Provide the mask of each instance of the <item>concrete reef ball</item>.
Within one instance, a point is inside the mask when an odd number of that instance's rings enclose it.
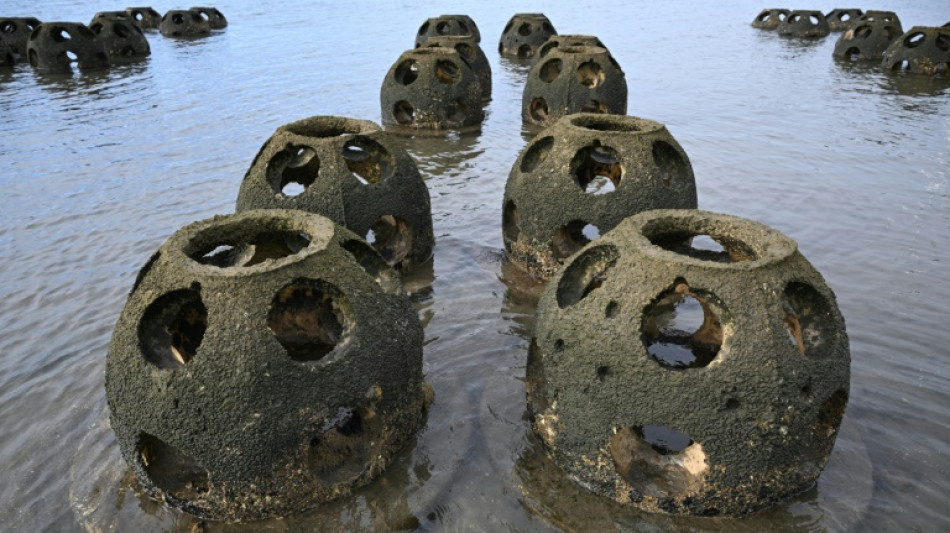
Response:
[[[583,47],[587,46],[608,49],[597,36],[587,35],[566,34],[568,35],[555,35],[549,38],[538,50],[534,60],[535,63],[539,62],[549,54],[552,50],[561,46]]]
[[[198,14],[202,19],[207,20],[211,29],[214,30],[224,29],[228,26],[228,22],[225,16],[217,9],[213,7],[191,7],[188,11]]]
[[[139,23],[143,30],[158,29],[161,23],[162,17],[157,11],[150,7],[130,7],[125,10],[131,17]]]
[[[454,48],[465,62],[477,76],[480,86],[480,93],[485,100],[490,99],[492,87],[492,74],[489,62],[485,53],[473,38],[461,36],[448,36],[444,37],[431,37],[423,44],[416,47],[439,47]]]
[[[575,114],[564,118],[542,132],[521,153],[510,173],[505,190],[503,209],[503,238],[508,259],[540,280],[548,279],[566,259],[600,234],[611,229],[627,217],[645,210],[664,208],[696,208],[697,202],[694,174],[686,154],[662,123],[630,116],[589,114]]]
[[[479,30],[473,19],[467,15],[441,15],[441,16],[427,19],[420,27],[416,35],[415,46],[418,47],[426,43],[433,38],[451,36],[458,36],[472,38],[476,43],[480,43],[481,39]]]
[[[264,144],[244,177],[237,200],[237,211],[265,208],[274,209],[297,209],[325,216],[362,236],[372,238],[371,244],[391,266],[405,271],[428,260],[434,244],[429,192],[412,158],[373,122],[332,116],[318,116],[282,125]]]
[[[765,9],[755,18],[751,24],[756,29],[774,30],[787,18],[790,13],[790,9],[778,8],[771,8],[769,9]]]
[[[499,53],[503,56],[512,58],[525,59],[534,57],[538,49],[542,45],[552,36],[557,35],[557,32],[548,18],[543,14],[539,13],[533,14],[524,13],[514,15],[505,26],[499,42]]]
[[[537,308],[537,331],[528,355],[527,389],[534,430],[558,466],[573,480],[593,492],[646,511],[675,514],[740,516],[804,491],[815,483],[831,452],[849,396],[850,357],[845,325],[831,290],[789,237],[758,223],[731,216],[693,210],[657,210],[634,215],[574,256],[546,287]]]
[[[819,11],[797,10],[791,12],[785,19],[781,21],[777,28],[778,34],[783,36],[801,38],[816,38],[825,36],[830,33],[830,28],[828,23],[823,14]]]
[[[75,62],[81,70],[103,69],[109,66],[108,56],[103,45],[85,24],[69,22],[49,22],[38,25],[31,34],[27,46],[27,52],[30,65],[40,72],[47,73],[65,73],[72,72],[72,66]]]
[[[196,12],[184,10],[169,10],[162,18],[159,28],[160,32],[163,36],[181,38],[189,38],[205,36],[210,34],[211,29],[209,21],[203,18]]]
[[[422,328],[414,311],[383,259],[356,235],[318,215],[289,210],[257,210],[196,222],[176,232],[150,259],[139,274],[116,325],[106,363],[106,392],[113,427],[123,456],[140,483],[152,495],[195,515],[209,519],[239,520],[291,514],[343,495],[375,478],[414,435],[422,420],[426,391],[422,376]]]
[[[879,19],[868,21],[860,21],[855,23],[838,38],[832,56],[838,59],[848,61],[871,61],[880,62],[885,51],[892,42],[903,34],[903,30],[899,21],[893,22],[888,22]]]
[[[829,12],[825,17],[829,25],[830,30],[834,32],[846,30],[852,26],[857,19],[863,15],[863,10],[854,8],[851,9],[837,8]]]
[[[95,15],[89,27],[96,37],[102,43],[111,64],[144,59],[151,54],[150,46],[139,24],[131,16],[124,12],[102,12]]]
[[[40,24],[40,20],[30,17],[23,17],[19,18],[0,18],[0,40],[4,41],[9,47],[12,53],[16,55],[18,61],[28,61],[27,46],[30,35]]]
[[[950,28],[944,27],[929,27],[915,26],[899,38],[892,42],[883,55],[882,68],[896,72],[902,71],[913,74],[950,76]]]
[[[381,89],[381,113],[383,125],[400,126],[407,130],[437,130],[454,129],[480,125],[484,117],[481,89],[478,77],[454,48],[438,47],[423,47],[404,52],[390,68],[383,81]]]
[[[560,46],[551,50],[545,58],[533,66],[526,80],[522,101],[522,117],[525,123],[538,127],[545,127],[562,117],[574,113],[583,112],[609,114],[625,114],[627,107],[627,86],[624,73],[619,64],[604,48],[588,46]]]
[[[898,25],[902,25],[897,14],[891,11],[885,11],[871,10],[866,12],[858,18],[856,22],[884,22]]]

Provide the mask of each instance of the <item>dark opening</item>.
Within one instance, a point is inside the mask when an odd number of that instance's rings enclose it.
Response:
[[[681,186],[687,183],[690,179],[692,174],[689,164],[680,153],[671,145],[664,141],[654,141],[652,149],[652,153],[655,165],[665,186]]]
[[[674,369],[700,368],[709,365],[718,354],[723,342],[723,335],[720,317],[711,309],[715,298],[710,292],[691,289],[685,280],[677,279],[673,286],[659,295],[645,310],[642,327],[642,339],[649,355],[664,367]]]
[[[398,64],[394,72],[394,80],[402,85],[409,85],[417,79],[419,70],[418,63],[412,59],[407,59]]]
[[[194,358],[201,343],[208,325],[208,312],[201,299],[199,286],[195,283],[195,288],[173,291],[158,298],[147,307],[138,326],[139,343],[142,354],[148,362],[160,368],[171,369],[183,366]]]
[[[571,162],[571,169],[575,182],[586,194],[603,194],[614,192],[621,182],[624,172],[617,151],[612,148],[600,145],[596,140],[593,145],[585,147],[577,152]]]
[[[143,432],[139,434],[138,445],[138,457],[149,479],[161,490],[179,500],[188,501],[196,500],[209,491],[209,475],[207,470],[193,458],[176,448],[153,436]]]
[[[393,116],[397,123],[403,125],[411,125],[414,121],[414,107],[408,102],[403,100],[394,103]]]
[[[562,60],[555,58],[545,62],[541,67],[539,71],[539,78],[546,83],[551,83],[558,77],[562,69]]]
[[[342,247],[350,253],[365,272],[384,288],[384,290],[390,291],[395,288],[395,279],[392,271],[387,263],[376,250],[367,244],[358,240],[353,239],[343,242]]]
[[[274,156],[269,166],[280,169],[280,174],[275,179],[271,178],[270,182],[274,190],[288,197],[298,196],[307,190],[315,181],[319,172],[320,162],[314,149],[308,146],[294,145],[286,148]]]
[[[348,169],[362,184],[378,183],[390,177],[393,171],[394,161],[390,153],[379,143],[371,138],[363,136],[357,136],[343,144],[342,154]]]
[[[454,62],[446,60],[437,60],[435,67],[435,73],[436,77],[440,83],[449,85],[457,83],[460,79],[461,73],[459,66]]]
[[[372,243],[368,235],[367,240],[379,253],[388,264],[399,270],[402,266],[402,261],[411,253],[413,237],[408,224],[403,220],[388,214],[380,216],[372,225],[369,231],[372,235]]]
[[[530,35],[532,31],[530,23],[523,23],[519,26],[518,30],[518,34],[522,36],[526,36]]]
[[[505,204],[503,212],[503,235],[506,246],[518,241],[521,232],[520,225],[520,216],[516,205],[512,200],[508,200]]]
[[[833,341],[834,316],[827,301],[818,291],[808,284],[797,282],[791,282],[784,289],[782,301],[783,321],[787,330],[790,343],[795,347],[800,354],[815,357],[826,355]]]
[[[547,136],[533,142],[525,151],[522,157],[520,166],[521,172],[526,173],[532,172],[546,159],[552,148],[554,143],[554,138],[551,136]]]
[[[534,54],[534,49],[532,45],[524,44],[518,47],[517,54],[518,58],[531,58]]]
[[[298,279],[279,290],[272,302],[268,317],[268,325],[291,359],[300,362],[311,362],[320,360],[345,340],[350,328],[349,307],[343,295],[337,288],[322,280]]]
[[[580,65],[576,72],[576,76],[578,83],[591,89],[595,88],[604,82],[605,78],[605,74],[603,69],[596,61],[589,61]]]
[[[596,246],[586,251],[567,265],[559,282],[556,295],[559,307],[563,309],[573,305],[584,299],[593,291],[601,287],[609,275],[619,256],[617,248],[611,245]]]
[[[549,110],[546,101],[541,97],[537,97],[532,100],[529,106],[529,114],[532,120],[538,124],[542,123],[547,119]]]
[[[446,118],[448,122],[456,125],[463,124],[469,113],[469,106],[465,103],[463,99],[459,98],[449,103],[446,109]]]
[[[915,48],[922,44],[925,40],[925,34],[921,32],[915,32],[907,37],[904,41],[905,47],[910,48]]]

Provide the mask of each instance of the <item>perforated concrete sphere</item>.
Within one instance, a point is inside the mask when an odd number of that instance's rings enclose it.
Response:
[[[473,38],[461,36],[448,36],[446,37],[432,37],[417,47],[443,47],[455,49],[464,61],[476,75],[480,86],[480,93],[483,99],[490,99],[492,87],[492,74],[489,62],[484,52]]]
[[[869,10],[859,17],[856,22],[883,22],[900,26],[901,23],[896,13],[889,11]]]
[[[528,59],[534,57],[540,47],[552,36],[557,35],[557,32],[549,20],[543,13],[532,13],[514,14],[505,27],[499,41],[499,53],[503,56],[521,59]]]
[[[326,216],[362,236],[370,238],[373,246],[390,265],[402,270],[407,270],[428,260],[431,255],[434,241],[428,190],[412,158],[373,122],[340,117],[316,116],[281,126],[265,143],[253,161],[241,185],[237,201],[237,212],[252,209],[297,209]]]
[[[508,259],[541,280],[549,278],[564,260],[599,235],[611,229],[627,217],[645,210],[663,208],[696,208],[697,202],[694,175],[686,154],[662,123],[629,116],[589,114],[576,114],[564,118],[539,134],[522,152],[512,168],[506,185],[503,209],[503,236]]]
[[[131,16],[124,12],[100,12],[95,15],[89,27],[96,37],[102,44],[109,58],[110,63],[119,63],[144,59],[151,53],[149,44],[140,26]]]
[[[581,112],[624,115],[627,108],[627,86],[624,73],[619,64],[604,48],[584,46],[561,46],[551,50],[545,58],[533,66],[526,81],[522,99],[522,117],[524,122],[535,127],[546,127],[565,115]]]
[[[850,357],[844,322],[830,288],[789,238],[761,224],[731,216],[693,210],[655,210],[631,217],[572,257],[546,287],[538,305],[536,333],[528,355],[527,388],[534,429],[557,464],[572,479],[592,492],[647,511],[691,515],[744,515],[806,490],[815,483],[831,452],[849,395]]]
[[[124,459],[149,494],[200,517],[234,520],[287,515],[346,494],[377,476],[415,433],[423,416],[422,328],[407,298],[382,258],[358,236],[320,216],[299,211],[262,210],[217,217],[192,224],[176,232],[143,267],[117,322],[106,361],[106,391],[113,427]]]
[[[892,42],[883,55],[882,68],[894,72],[904,72],[924,75],[950,77],[950,27],[928,27],[916,26]]]
[[[440,37],[455,36],[467,37],[473,40],[476,44],[480,42],[481,38],[479,30],[473,19],[467,15],[440,15],[442,16],[427,19],[420,27],[417,33],[414,46],[418,47],[426,43],[431,39]]]
[[[214,30],[224,29],[228,26],[228,22],[223,13],[214,7],[191,7],[188,11],[199,14],[198,15],[203,19],[207,21],[211,29]]]
[[[780,23],[786,19],[790,13],[790,9],[778,8],[769,8],[761,11],[756,17],[751,24],[754,27],[759,29],[772,30],[777,29]]]
[[[380,93],[382,123],[396,132],[414,133],[420,130],[440,131],[479,126],[484,118],[481,89],[478,77],[454,48],[436,47],[421,47],[403,53],[389,70],[383,81]]]
[[[788,16],[780,22],[777,28],[778,34],[783,36],[801,38],[816,38],[825,36],[830,33],[830,28],[827,21],[824,16],[820,11],[796,10],[790,12]]]
[[[9,18],[11,17],[4,18],[0,17],[0,39],[6,43],[12,53],[17,56],[17,61],[28,61],[27,48],[27,44],[30,36],[34,29],[41,23],[38,19],[31,17]]]
[[[107,68],[110,63],[104,47],[93,32],[84,24],[69,22],[50,22],[39,24],[30,35],[27,46],[28,61],[38,72],[51,73],[70,73],[75,63],[81,71]]]
[[[179,38],[190,38],[206,36],[210,34],[211,29],[209,21],[203,18],[196,12],[184,10],[169,10],[162,18],[159,26],[159,30],[163,36]]]
[[[890,44],[904,33],[899,22],[887,22],[879,20],[856,22],[846,31],[842,34],[836,42],[833,56],[838,59],[848,61],[871,61],[880,62],[884,53]]]
[[[549,38],[538,50],[534,58],[534,62],[537,63],[547,56],[553,49],[563,46],[581,47],[588,46],[598,47],[608,49],[597,36],[587,35],[567,34],[569,35],[555,35]]]
[[[143,30],[158,29],[161,23],[162,17],[157,11],[150,7],[130,7],[125,10],[130,16],[139,23]]]
[[[836,8],[829,12],[825,17],[829,25],[830,31],[844,31],[851,27],[863,14],[863,10],[854,8],[849,9],[845,8]]]

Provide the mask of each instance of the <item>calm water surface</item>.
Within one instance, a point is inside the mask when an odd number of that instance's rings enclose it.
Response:
[[[151,32],[152,57],[140,64],[69,77],[40,76],[25,66],[0,71],[0,398],[0,524],[9,531],[189,531],[195,521],[140,495],[130,483],[108,424],[103,382],[106,351],[113,327],[138,268],[179,226],[232,210],[241,179],[258,148],[279,125],[311,115],[334,114],[380,121],[379,90],[382,78],[427,16],[466,12],[478,22],[494,75],[494,95],[480,134],[399,141],[416,159],[430,187],[437,242],[432,268],[407,280],[426,330],[425,371],[437,394],[426,427],[383,477],[351,497],[305,516],[248,524],[207,524],[211,531],[387,530],[508,531],[596,530],[681,531],[950,531],[950,332],[946,318],[950,303],[950,82],[925,82],[837,64],[830,57],[837,35],[811,42],[784,39],[748,26],[765,3],[752,0],[665,3],[553,0],[542,7],[560,33],[597,34],[627,72],[630,114],[664,122],[692,159],[702,208],[756,219],[791,236],[834,289],[846,320],[853,358],[850,402],[834,452],[815,490],[744,520],[668,518],[625,511],[585,494],[559,477],[531,437],[526,420],[523,381],[527,345],[533,328],[533,302],[501,262],[501,196],[509,169],[530,135],[521,129],[520,101],[526,67],[500,59],[495,48],[502,29],[512,13],[539,11],[538,3],[394,3],[286,1],[266,9],[261,1],[216,1],[231,22],[228,30],[198,41],[173,41]],[[0,13],[88,22],[94,12],[118,8],[105,2],[4,0]],[[947,0],[878,1],[871,8],[897,10],[905,29],[950,21]]]

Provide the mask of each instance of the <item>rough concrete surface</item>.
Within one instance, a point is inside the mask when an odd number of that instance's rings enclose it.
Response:
[[[551,36],[558,34],[551,22],[543,13],[522,13],[513,15],[505,27],[500,38],[498,48],[500,55],[514,59],[529,59],[535,56],[540,46],[544,44]]]

